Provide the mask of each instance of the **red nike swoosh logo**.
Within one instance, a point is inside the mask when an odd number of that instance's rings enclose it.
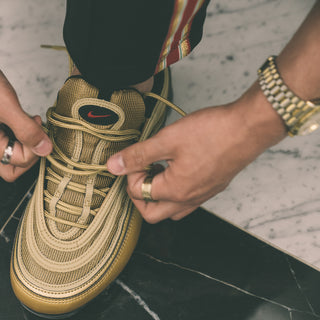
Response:
[[[90,118],[105,118],[111,116],[111,114],[103,115],[94,115],[92,111],[91,111],[86,115]]]

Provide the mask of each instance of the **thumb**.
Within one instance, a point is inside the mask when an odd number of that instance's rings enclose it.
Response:
[[[52,151],[52,144],[49,138],[41,128],[41,122],[39,117],[31,118],[22,110],[15,91],[3,73],[0,70],[0,122],[8,126],[13,132],[18,141],[24,146],[32,150],[32,152],[39,156],[46,156]]]
[[[15,121],[11,123],[10,120],[8,125],[11,129],[15,135],[18,141],[23,145],[31,149],[33,153],[39,156],[46,156],[51,153],[52,149],[52,143],[49,138],[43,130],[41,126],[41,118],[38,116],[31,118],[27,115],[20,109],[22,111],[16,113]]]
[[[144,171],[146,167],[154,162],[164,160],[168,160],[168,153],[166,149],[161,147],[162,145],[161,140],[158,135],[157,135],[145,141],[137,143],[121,151],[109,158],[107,165],[108,171],[116,175],[124,175],[135,172]]]

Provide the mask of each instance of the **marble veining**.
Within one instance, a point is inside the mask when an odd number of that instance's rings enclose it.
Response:
[[[320,201],[319,187],[320,131],[308,137],[288,138],[264,153],[237,176],[225,191],[204,204],[205,208],[236,225],[301,259],[316,268],[320,268]],[[239,97],[256,78],[256,71],[269,54],[277,54],[290,38],[303,20],[313,4],[315,0],[292,0],[288,1],[272,0],[239,0],[211,1],[208,12],[203,40],[191,55],[173,66],[174,102],[189,113],[203,107],[227,103]],[[31,114],[40,114],[44,120],[47,108],[53,104],[57,93],[67,75],[68,61],[65,53],[52,50],[39,49],[41,44],[63,44],[62,29],[65,12],[65,0],[1,0],[0,5],[0,66],[14,86],[24,109]],[[168,124],[179,117],[172,112],[169,117]],[[0,235],[6,235],[4,230]]]
[[[131,296],[137,303],[140,306],[150,315],[152,319],[156,320],[160,320],[160,317],[153,311],[150,308],[147,304],[135,291],[130,288],[124,283],[119,279],[118,279],[114,281],[117,284]]]
[[[229,287],[246,295],[248,295],[268,303],[275,305],[284,309],[288,311],[291,318],[293,310],[295,312],[309,314],[316,317],[320,319],[320,315],[316,314],[313,308],[308,299],[305,295],[295,276],[295,273],[289,261],[288,260],[288,265],[296,283],[299,290],[306,300],[310,308],[309,312],[304,311],[289,307],[283,304],[279,303],[275,301],[262,296],[257,295],[249,291],[235,285],[226,281],[213,277],[200,271],[196,270],[171,262],[161,260],[148,254],[138,252],[138,254],[141,254],[152,260],[167,266],[172,266],[181,270],[193,273],[205,278],[219,283],[225,286]]]
[[[290,271],[299,290],[303,296],[308,305],[310,309],[310,312],[315,315],[315,311],[312,305],[304,291],[297,278],[296,273],[291,263],[287,257],[286,258],[288,265]]]

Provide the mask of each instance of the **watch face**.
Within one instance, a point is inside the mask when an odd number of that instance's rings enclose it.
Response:
[[[313,114],[310,118],[303,123],[299,129],[298,134],[299,135],[306,135],[311,133],[318,129],[320,126],[320,112],[316,112],[318,113]]]

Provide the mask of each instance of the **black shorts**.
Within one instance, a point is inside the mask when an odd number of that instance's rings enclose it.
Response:
[[[69,53],[75,64],[86,80],[93,85],[101,89],[115,89],[138,83],[146,80],[153,75],[190,53],[195,46],[200,42],[202,35],[207,6],[210,0],[77,0],[67,0],[67,9],[64,27],[64,39]]]

